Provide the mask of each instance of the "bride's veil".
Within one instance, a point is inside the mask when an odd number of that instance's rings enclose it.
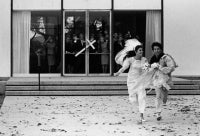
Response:
[[[120,50],[115,57],[115,62],[118,64],[123,65],[124,58],[127,54],[128,52],[134,50],[137,45],[142,45],[141,42],[140,42],[136,39],[130,39],[125,42],[125,46],[123,50],[122,48],[121,52]]]

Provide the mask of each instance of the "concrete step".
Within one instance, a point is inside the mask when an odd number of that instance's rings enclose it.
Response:
[[[53,86],[51,85],[42,85],[40,86],[40,90],[49,91],[53,90],[64,91],[83,90],[115,90],[127,90],[127,88],[126,84],[118,85],[120,84],[103,85],[90,84],[86,85],[65,85],[67,86],[63,85],[62,86],[58,85]],[[33,90],[37,91],[39,87],[35,85],[33,86],[28,85],[24,86],[23,85],[17,86],[13,86],[14,85],[10,86],[6,86],[6,91],[17,90],[15,91],[24,90]],[[171,86],[172,91],[173,90],[200,90],[199,85],[175,85]]]
[[[79,85],[96,84],[104,84],[102,85],[111,84],[126,84],[126,79],[128,78],[124,76],[118,77],[114,77],[110,76],[112,77],[51,77],[53,78],[47,77],[41,77],[40,82],[41,85]],[[36,76],[35,78],[31,77],[32,78],[24,77],[12,77],[7,81],[7,85],[38,85],[38,79]],[[180,84],[190,85],[199,84],[200,86],[200,80],[190,80],[178,78],[175,78],[174,76],[173,81],[174,85],[182,85]]]
[[[128,95],[128,91],[126,90],[105,90],[101,91],[97,90],[89,91],[84,90],[74,91],[55,91],[51,90],[53,91],[6,91],[6,95],[8,96],[9,95],[15,96],[13,95],[19,96],[17,95],[24,96],[29,95],[33,96],[48,95],[57,96],[64,95],[71,96],[76,95],[80,96],[85,95]],[[200,95],[200,90],[170,90],[168,94],[173,95]],[[147,95],[155,95],[155,93],[156,92],[152,91]]]
[[[41,78],[40,86],[40,90],[39,92],[38,82],[37,78],[11,78],[7,81],[5,94],[8,95],[126,95],[128,94],[127,89],[126,81],[126,77],[69,77],[65,78],[59,77],[61,78]],[[169,92],[169,94],[199,94],[200,86],[200,82],[198,81],[190,80],[186,80],[177,78],[173,78],[174,84]],[[150,94],[154,94],[153,90]]]
[[[96,80],[92,81],[40,81],[41,86],[42,85],[55,85],[53,86],[62,85],[86,85],[90,84],[99,85],[106,85],[119,84],[123,84],[123,85],[127,83],[126,80],[116,81],[101,81]],[[38,81],[7,81],[7,86],[8,86],[17,85],[15,86],[21,85],[25,85],[23,86],[30,85],[38,85],[39,83]],[[176,85],[196,85],[196,84],[200,85],[200,81],[173,81],[173,84]]]

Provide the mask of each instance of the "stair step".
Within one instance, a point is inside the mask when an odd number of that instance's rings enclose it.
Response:
[[[122,85],[117,84],[115,85],[95,85],[91,84],[89,85],[72,85],[74,86],[70,85],[64,86],[65,85],[61,86],[60,85],[54,86],[50,85],[46,86],[42,85],[40,86],[40,90],[50,90],[48,91],[55,90],[67,90],[65,91],[70,90],[68,91],[75,90],[119,90],[126,89],[127,91],[127,87],[126,84]],[[7,91],[12,90],[38,90],[39,87],[37,86],[30,86],[32,85],[23,86],[19,85],[21,86],[6,86],[6,89]],[[198,85],[173,85],[171,88],[175,90],[179,89],[186,90],[196,90],[200,89]]]
[[[38,96],[36,95],[53,95],[51,96],[55,95],[56,96],[61,95],[65,95],[69,96],[74,95],[81,95],[79,96],[86,95],[128,95],[128,91],[126,90],[110,90],[102,91],[95,90],[91,91],[6,91],[6,95],[17,95],[22,96],[29,95],[33,96],[32,95]],[[168,94],[175,95],[191,95],[189,94],[193,95],[198,94],[198,95],[200,94],[200,90],[170,90]],[[150,95],[155,95],[155,91],[151,91],[151,92],[147,94]]]
[[[61,78],[41,78],[40,83],[42,85],[86,85],[91,84],[104,85],[121,84],[126,84],[126,77],[72,77],[67,77],[63,78],[59,77]],[[8,86],[13,85],[38,85],[38,79],[36,78],[10,78],[7,82],[7,84]],[[173,81],[174,85],[194,85],[196,84],[200,85],[200,81],[198,80],[190,80],[176,79],[174,80]]]
[[[199,95],[200,94],[200,90],[199,89],[197,90],[169,90],[168,94],[173,95]],[[148,95],[155,94],[155,91],[151,91],[151,92],[147,94],[150,94]]]
[[[126,84],[126,81],[86,81],[88,82],[84,81],[62,81],[64,82],[58,81],[41,81],[40,84],[43,85],[91,85],[89,84],[98,85],[105,85],[120,84]],[[7,82],[7,86],[16,85],[16,86],[19,85],[37,85],[40,83],[36,81],[35,82],[27,81],[23,82]]]
[[[63,90],[68,91],[72,90],[70,91],[77,90],[119,90],[126,89],[128,88],[124,85],[108,86],[99,86],[95,85],[81,86],[61,86],[57,85],[59,86],[40,86],[40,89],[43,90],[50,90],[48,91],[55,90]],[[37,86],[7,86],[6,89],[7,91],[12,90],[38,90],[39,87]]]
[[[90,84],[99,85],[107,85],[120,84],[124,85],[125,83],[125,86],[127,82],[125,81],[86,81],[88,82],[84,81],[41,81],[40,84],[43,85],[86,85]],[[8,81],[6,85],[10,86],[13,85],[17,85],[15,86],[20,85],[37,85],[40,83],[37,81]],[[198,81],[174,81],[173,84],[176,85],[191,85],[200,84],[200,82]]]
[[[101,91],[96,90],[94,91],[6,91],[6,95],[70,95],[68,96],[73,95],[126,95],[128,94],[126,89],[126,92],[125,90],[121,90],[115,91],[117,90]]]
[[[11,78],[7,81],[6,86],[6,90],[5,94],[8,95],[128,95],[126,77],[59,77],[55,78],[41,78],[40,87],[40,91],[38,91],[39,87],[38,86],[38,78]],[[174,84],[169,92],[169,94],[200,94],[200,81],[192,80],[187,80],[183,79],[173,78]],[[156,92],[152,91],[148,94],[156,94],[154,93]]]

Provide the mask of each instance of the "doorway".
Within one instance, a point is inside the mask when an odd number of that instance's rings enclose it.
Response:
[[[144,48],[145,48],[145,44],[146,38],[145,33],[146,35],[146,11],[114,11],[113,18],[113,56],[115,57],[119,51],[120,51],[124,48],[126,40],[132,38],[136,38],[142,43]],[[118,71],[121,67],[121,65],[117,64],[114,61],[113,66],[113,71],[114,73]],[[127,73],[129,71],[127,70],[123,73]],[[144,50],[145,52],[145,49]]]
[[[111,59],[110,29],[110,11],[105,11],[85,10],[81,11],[81,10],[76,11],[72,11],[64,11],[64,31],[63,35],[64,39],[63,50],[63,71],[64,75],[84,75],[88,76],[97,75],[111,75]]]

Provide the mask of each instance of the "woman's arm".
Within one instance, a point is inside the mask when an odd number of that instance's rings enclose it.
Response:
[[[130,64],[130,60],[129,59],[125,59],[125,60],[122,67],[118,70],[118,72],[114,74],[114,76],[118,76],[122,73],[128,68],[129,68]]]
[[[114,76],[118,76],[126,70],[126,68],[125,70],[122,66],[122,69],[121,67],[117,73],[114,73]]]

